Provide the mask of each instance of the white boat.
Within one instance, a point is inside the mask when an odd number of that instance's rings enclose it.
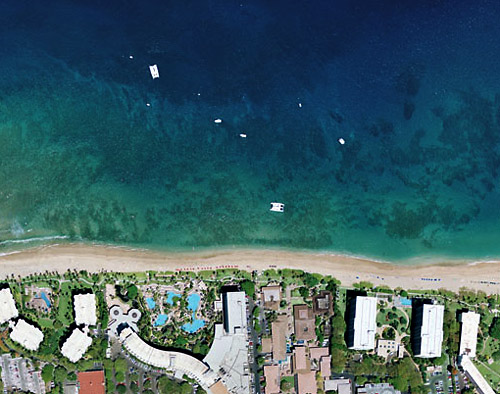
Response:
[[[338,141],[341,145],[344,145],[345,144],[345,140],[343,138],[339,138]]]
[[[159,74],[158,67],[155,63],[155,65],[149,66],[150,72],[152,76],[153,79],[159,78]]]
[[[275,202],[271,202],[271,206],[270,211],[277,212],[284,212],[284,206],[286,206],[282,203]]]
[[[222,123],[222,119],[218,118],[219,119],[215,119],[214,122],[214,123],[218,124]]]
[[[238,135],[242,138],[247,138],[247,135],[243,133],[242,133]]]

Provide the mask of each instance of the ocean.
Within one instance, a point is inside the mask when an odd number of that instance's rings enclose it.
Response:
[[[491,0],[460,1],[268,0],[101,1],[97,0],[3,0],[0,4],[0,253],[47,243],[76,242],[122,245],[158,250],[187,251],[215,248],[280,248],[350,254],[396,262],[450,258],[483,259],[500,258],[500,2]],[[286,204],[283,213],[269,211],[271,201]],[[153,80],[148,67],[157,64],[160,77]]]

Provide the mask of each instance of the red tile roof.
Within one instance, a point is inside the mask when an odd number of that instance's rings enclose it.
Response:
[[[101,371],[96,371],[82,372],[78,373],[79,390],[79,394],[105,394],[105,384],[104,371],[100,370]]]

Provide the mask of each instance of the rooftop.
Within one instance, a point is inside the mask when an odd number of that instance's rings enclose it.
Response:
[[[96,308],[96,300],[94,294],[75,294],[74,297],[74,302],[75,320],[77,325],[96,325],[97,321]]]
[[[79,385],[79,394],[105,394],[105,388],[104,371],[101,370],[97,371],[81,372],[77,374]]]
[[[443,325],[444,305],[424,304],[422,307],[422,323],[420,335],[421,341],[420,352],[415,356],[425,358],[441,357],[441,353],[443,336]]]
[[[28,323],[24,319],[19,319],[15,325],[11,321],[12,330],[10,334],[10,338],[24,347],[29,350],[36,351],[39,347],[40,343],[42,342],[44,337],[42,331],[38,328]]]
[[[294,305],[294,321],[295,335],[298,340],[312,340],[316,338],[315,327],[315,321],[312,308],[311,308],[306,305]]]
[[[378,339],[377,342],[377,354],[378,356],[386,358],[392,353],[398,352],[400,347],[399,343],[394,340]]]
[[[262,352],[265,353],[269,353],[273,351],[272,340],[272,338],[262,338]]]
[[[179,371],[184,374],[195,380],[206,390],[215,382],[214,376],[209,373],[209,368],[204,363],[193,357],[187,354],[179,352],[161,350],[154,347],[143,341],[129,326],[120,332],[120,340],[125,348],[135,357],[146,364],[157,368],[161,368],[177,372]]]
[[[478,388],[481,394],[494,394],[494,391],[467,355],[463,355],[460,363],[465,372]]]
[[[214,340],[209,352],[204,359],[203,362],[222,379],[228,391],[232,393],[238,393],[245,394],[249,392],[250,382],[248,359],[248,339],[245,331],[237,334],[229,334],[223,328],[222,324],[216,324]]]
[[[313,360],[318,360],[318,361],[324,356],[328,356],[329,354],[329,348],[325,347],[310,347],[310,359]]]
[[[277,309],[279,307],[279,303],[281,299],[281,288],[278,284],[273,286],[269,286],[263,287],[261,288],[262,294],[262,298],[265,305],[266,306],[273,307]]]
[[[350,380],[351,379],[343,378],[338,378],[334,379],[328,379],[324,381],[324,391],[338,391],[338,394],[351,394],[352,390],[352,384]]]
[[[378,383],[376,384],[367,384],[366,383],[364,387],[359,387],[358,389],[358,393],[361,394],[361,393],[372,394],[386,393],[401,394],[400,390],[395,390],[393,386],[391,384],[387,383]]]
[[[466,312],[461,314],[460,321],[461,319],[461,327],[460,346],[459,355],[468,355],[470,359],[476,357],[476,351],[478,328],[480,320],[480,314],[473,312]]]
[[[313,297],[313,307],[314,311],[316,314],[333,313],[333,304],[332,302],[333,300],[331,292],[323,290],[320,294]]]
[[[280,375],[279,366],[275,365],[270,366],[264,366],[264,373],[266,384],[265,390],[265,394],[280,394]]]
[[[369,350],[374,349],[375,345],[376,318],[377,312],[377,299],[373,297],[357,296],[355,300],[354,323],[354,327],[348,329],[354,329],[353,343],[349,346],[351,349],[362,350]]]
[[[271,326],[272,330],[272,345],[273,359],[276,361],[282,361],[286,359],[286,328],[287,322],[286,316],[278,316],[277,320],[273,322]]]
[[[309,372],[297,374],[297,385],[298,387],[297,394],[317,394],[317,387],[315,374],[314,370]]]
[[[306,347],[302,346],[298,347],[295,347],[294,352],[294,371],[306,370],[310,370],[310,366],[308,366],[306,350]]]
[[[18,311],[16,307],[14,299],[12,294],[10,288],[5,288],[0,291],[0,325],[14,318],[18,317]]]
[[[61,353],[72,362],[75,363],[80,360],[92,343],[92,339],[86,334],[82,330],[75,328],[72,333],[64,343],[61,349]]]
[[[241,331],[245,331],[247,326],[246,311],[246,294],[242,291],[237,292],[229,292],[223,293],[223,298],[224,324],[225,330],[229,333],[235,333]]]
[[[331,356],[322,356],[320,360],[320,373],[322,377],[330,377],[331,375]]]

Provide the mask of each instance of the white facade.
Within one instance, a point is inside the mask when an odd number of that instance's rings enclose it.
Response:
[[[216,375],[204,363],[193,357],[187,354],[173,351],[166,351],[157,349],[145,342],[129,327],[120,332],[120,340],[125,348],[129,352],[135,357],[146,364],[157,368],[161,368],[179,373],[181,377],[184,374],[197,381],[206,391],[210,393],[209,389],[216,381]]]
[[[21,319],[14,325],[11,321],[12,330],[10,334],[10,338],[14,341],[18,343],[22,346],[29,350],[36,351],[43,340],[44,336],[41,330],[34,326]]]
[[[0,325],[14,318],[18,317],[18,311],[16,307],[14,299],[12,294],[10,288],[5,288],[0,291]]]
[[[227,332],[231,334],[243,331],[246,331],[247,324],[246,311],[246,294],[242,291],[237,292],[229,292],[223,294],[224,312],[224,325]]]
[[[350,349],[359,350],[370,350],[374,349],[375,345],[376,320],[377,310],[377,299],[374,297],[357,296],[355,303],[354,330],[354,339]]]
[[[484,394],[495,394],[495,391],[491,387],[483,376],[473,363],[468,356],[464,355],[461,359],[460,363],[465,372],[474,383],[477,387],[479,393]]]
[[[422,323],[420,335],[421,344],[420,345],[420,351],[415,354],[416,357],[427,358],[433,358],[440,357],[441,355],[443,336],[443,325],[444,305],[423,304],[422,309]]]
[[[72,362],[75,363],[80,360],[92,343],[92,339],[80,329],[76,328],[62,346],[61,353]]]
[[[210,366],[211,370],[216,371],[230,393],[239,394],[248,394],[250,391],[250,373],[248,361],[248,339],[246,330],[243,332],[234,334],[226,332],[221,324],[216,324],[214,340],[209,352],[206,356],[203,361]]]
[[[480,314],[473,312],[465,312],[467,313],[462,313],[460,318],[461,322],[461,327],[460,346],[459,355],[466,355],[470,358],[474,358],[476,355],[476,351],[478,328],[480,320]]]
[[[250,391],[250,373],[248,359],[248,342],[246,306],[246,296],[244,291],[223,293],[224,324],[216,324],[214,340],[209,352],[203,360],[209,366],[212,371],[215,371],[229,392],[235,394],[248,394]]]
[[[74,301],[75,321],[77,325],[96,325],[97,321],[96,308],[96,300],[94,294],[79,294],[74,296]]]

